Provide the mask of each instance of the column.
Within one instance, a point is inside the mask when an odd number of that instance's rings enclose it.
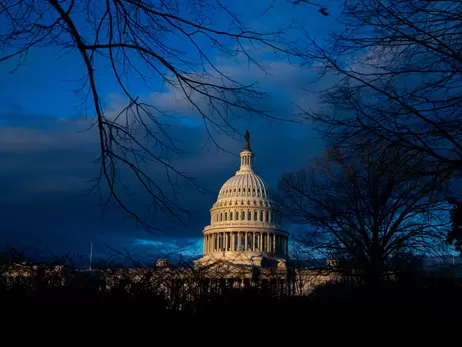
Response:
[[[244,251],[248,250],[247,249],[248,243],[248,232],[245,232],[245,238]]]
[[[276,250],[276,234],[273,234],[273,241],[272,239],[273,243],[273,248],[272,250],[274,254]]]
[[[203,254],[206,254],[207,251],[206,246],[207,237],[205,236],[203,240]]]
[[[253,238],[252,247],[252,251],[255,251],[256,249],[256,232],[253,232]]]

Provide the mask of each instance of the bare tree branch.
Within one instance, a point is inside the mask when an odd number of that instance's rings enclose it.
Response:
[[[386,141],[418,153],[425,153],[441,164],[439,169],[453,171],[462,168],[462,138],[460,108],[461,56],[462,42],[460,20],[462,13],[462,6],[455,1],[441,2],[413,0],[405,1],[361,0],[363,1],[344,1],[343,30],[333,36],[327,47],[312,40],[314,50],[309,57],[324,66],[323,76],[335,80],[335,86],[324,91],[322,100],[327,107],[319,111],[306,111],[305,116],[322,124],[323,129],[341,143],[347,138],[361,138],[367,141]]]
[[[0,62],[17,58],[19,68],[32,48],[56,46],[68,51],[77,51],[86,69],[84,85],[78,93],[89,99],[95,114],[95,125],[98,130],[101,172],[95,185],[105,182],[109,191],[105,205],[114,201],[143,227],[153,230],[160,230],[159,218],[163,216],[185,225],[191,217],[188,211],[166,193],[159,177],[152,177],[150,169],[163,167],[174,196],[176,192],[176,178],[203,189],[192,177],[175,166],[170,156],[184,154],[184,150],[178,146],[179,140],[172,137],[165,119],[180,117],[157,106],[155,101],[145,101],[130,88],[130,80],[143,81],[149,89],[152,81],[162,82],[172,93],[177,92],[200,118],[213,143],[220,148],[213,135],[215,130],[233,137],[238,133],[234,120],[244,117],[260,116],[276,120],[282,120],[258,104],[268,96],[251,84],[243,84],[221,69],[211,57],[219,53],[229,58],[246,57],[250,63],[264,69],[247,47],[257,45],[287,57],[299,55],[296,45],[285,37],[286,29],[273,32],[257,32],[247,27],[237,14],[220,2],[205,0],[164,1],[148,0],[111,0],[99,1],[89,0],[75,1],[41,0],[7,0],[0,3],[0,20],[2,24],[0,35]],[[100,79],[95,71],[104,62],[128,102],[127,106],[114,117],[104,105]],[[157,224],[147,223],[125,199],[124,191],[128,192],[127,177],[134,177],[150,198]]]
[[[322,132],[338,144],[356,143],[358,152],[366,144],[384,142],[405,149],[416,155],[426,155],[435,171],[427,173],[442,177],[456,177],[460,181],[462,165],[462,117],[461,113],[462,61],[462,27],[460,23],[462,16],[462,5],[456,1],[434,1],[412,0],[401,1],[383,0],[369,0],[353,1],[345,0],[341,18],[343,29],[331,37],[326,46],[308,37],[314,50],[307,53],[308,62],[322,66],[322,78],[331,78],[334,82],[333,86],[323,91],[321,99],[324,107],[319,110],[301,110],[306,117],[318,123]],[[451,196],[457,192],[447,192]]]

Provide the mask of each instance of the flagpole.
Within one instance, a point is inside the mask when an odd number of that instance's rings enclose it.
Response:
[[[90,246],[90,251],[89,266],[89,271],[92,271],[92,261],[93,247],[93,243],[91,243]]]

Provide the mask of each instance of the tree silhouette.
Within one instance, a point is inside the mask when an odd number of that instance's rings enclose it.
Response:
[[[434,254],[441,250],[447,225],[442,214],[447,209],[444,194],[438,187],[440,182],[431,175],[422,175],[425,161],[411,152],[390,147],[363,149],[363,153],[356,153],[348,155],[337,148],[330,150],[325,157],[316,159],[311,167],[297,172],[285,174],[278,184],[287,214],[293,222],[306,225],[307,232],[300,236],[300,241],[317,253],[331,260],[330,265],[337,270],[352,274],[356,271],[369,283],[377,283],[391,265],[394,258],[399,258],[412,252],[418,254]]]
[[[360,1],[345,1],[341,22],[344,29],[334,34],[328,44],[322,46],[313,40],[311,59],[322,69],[322,75],[335,81],[334,86],[323,91],[321,98],[325,106],[316,111],[304,110],[307,117],[318,122],[323,130],[340,144],[351,138],[362,140],[358,142],[358,150],[363,143],[373,141],[386,141],[416,153],[423,153],[439,164],[435,169],[459,174],[462,167],[462,117],[460,111],[461,96],[460,91],[462,73],[461,64],[462,35],[460,24],[462,5],[455,1],[421,1],[364,0]]]
[[[461,56],[462,40],[460,21],[462,17],[462,3],[455,1],[430,1],[414,0],[404,1],[382,0],[343,1],[343,12],[340,18],[343,29],[333,34],[327,46],[311,39],[313,50],[308,60],[321,68],[321,78],[333,80],[332,86],[322,91],[321,102],[324,106],[316,110],[303,109],[303,115],[320,125],[319,129],[339,145],[353,141],[361,148],[364,143],[387,142],[417,154],[424,154],[433,161],[434,174],[450,173],[460,182],[462,163],[462,118],[460,110],[461,96],[462,60]],[[450,235],[448,239],[457,240]]]

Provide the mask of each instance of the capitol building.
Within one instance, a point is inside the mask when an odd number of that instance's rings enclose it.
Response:
[[[250,134],[246,131],[245,140],[245,145],[240,154],[240,166],[235,175],[227,180],[221,188],[216,201],[210,210],[210,224],[203,229],[203,257],[194,262],[197,267],[205,266],[218,261],[224,261],[237,265],[270,266],[275,265],[279,267],[284,267],[288,254],[289,233],[282,226],[282,212],[273,199],[270,190],[263,180],[253,170],[254,155],[250,145]]]
[[[156,259],[155,266],[128,268],[105,268],[82,270],[67,268],[63,266],[43,266],[31,264],[12,263],[0,269],[0,281],[8,288],[12,288],[19,283],[29,288],[33,292],[38,284],[59,287],[95,288],[99,291],[107,291],[116,288],[135,293],[140,287],[161,295],[167,300],[169,307],[182,307],[201,297],[223,293],[229,289],[254,288],[260,290],[268,290],[275,296],[301,296],[310,294],[317,286],[341,280],[348,280],[350,284],[359,279],[354,272],[350,275],[337,271],[335,262],[328,262],[321,264],[300,259],[289,259],[289,234],[282,224],[282,212],[264,181],[253,171],[254,157],[250,144],[250,134],[246,132],[244,147],[240,154],[240,166],[235,175],[227,180],[219,191],[217,199],[210,210],[210,224],[203,229],[203,255],[192,263],[188,260],[182,263],[174,264],[167,259]],[[423,270],[423,276],[439,276],[435,269],[434,274]]]
[[[171,302],[189,302],[202,295],[209,293],[217,293],[226,288],[240,288],[253,287],[270,288],[280,295],[306,295],[315,287],[333,279],[331,275],[305,265],[289,263],[289,234],[282,224],[282,212],[273,197],[269,188],[253,170],[254,156],[250,144],[250,134],[246,131],[244,147],[240,154],[240,166],[235,175],[227,180],[219,191],[217,199],[210,210],[210,224],[203,229],[203,255],[194,261],[175,264],[164,258],[157,259],[154,267],[116,268],[105,268],[82,270],[65,269],[61,266],[46,269],[40,272],[39,267],[20,264],[14,264],[0,274],[0,278],[11,284],[17,281],[35,283],[39,273],[46,273],[47,280],[54,285],[96,286],[101,290],[109,290],[113,288],[132,288],[137,285],[148,286],[154,291],[162,294]]]

